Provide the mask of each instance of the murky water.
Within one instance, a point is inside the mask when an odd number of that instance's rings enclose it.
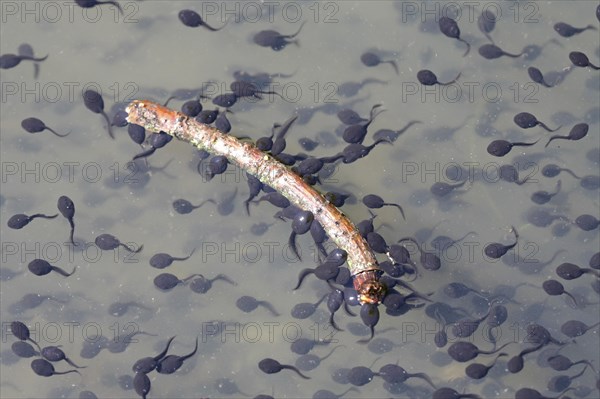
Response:
[[[199,336],[199,351],[173,375],[151,373],[152,389],[148,397],[241,397],[240,393],[224,394],[214,386],[219,378],[230,378],[244,393],[306,399],[322,388],[340,394],[352,386],[333,381],[337,369],[359,366],[378,368],[396,362],[411,373],[426,372],[436,385],[489,397],[512,398],[519,387],[532,387],[551,397],[546,385],[555,374],[575,375],[582,366],[563,372],[537,366],[535,354],[527,356],[523,372],[508,374],[505,358],[480,382],[464,376],[465,363],[455,362],[433,343],[439,325],[420,308],[395,318],[382,312],[375,336],[396,344],[387,352],[356,341],[369,335],[359,319],[339,311],[334,318],[344,331],[331,330],[325,304],[306,320],[291,317],[295,304],[318,301],[330,288],[310,276],[295,292],[298,272],[315,266],[319,258],[309,236],[298,238],[302,261],[295,259],[287,244],[290,225],[272,217],[276,209],[263,202],[247,215],[242,203],[248,192],[245,175],[234,167],[209,182],[197,173],[198,157],[190,145],[173,142],[144,161],[130,162],[142,149],[128,137],[126,128],[115,128],[115,141],[109,138],[104,119],[85,108],[81,94],[91,87],[102,94],[109,117],[135,98],[163,102],[179,90],[169,105],[177,109],[203,87],[210,97],[227,92],[235,72],[273,74],[268,88],[284,95],[241,100],[228,116],[236,136],[256,138],[270,134],[273,124],[300,115],[287,136],[287,153],[304,152],[297,140],[306,136],[321,142],[314,156],[330,156],[343,148],[337,111],[349,107],[365,117],[376,103],[386,110],[371,123],[366,143],[379,128],[397,130],[418,119],[393,145],[380,145],[368,156],[352,164],[339,164],[320,188],[353,194],[343,211],[355,222],[370,217],[360,200],[371,192],[405,208],[406,222],[394,206],[376,210],[375,226],[390,244],[410,235],[429,243],[437,234],[458,238],[475,231],[443,253],[441,270],[422,270],[413,287],[437,300],[482,316],[487,309],[473,305],[473,295],[451,300],[442,290],[450,281],[491,293],[500,285],[518,288],[508,308],[508,321],[496,330],[498,343],[516,342],[505,349],[511,357],[525,348],[526,326],[533,321],[544,326],[560,341],[570,341],[559,329],[566,320],[580,320],[590,326],[598,322],[598,294],[592,290],[593,275],[566,282],[555,275],[556,267],[566,261],[585,267],[599,247],[598,228],[586,233],[571,223],[556,221],[544,228],[528,223],[528,214],[540,207],[571,221],[581,214],[599,215],[598,189],[586,189],[566,172],[552,179],[542,176],[542,168],[551,162],[582,176],[599,174],[599,71],[571,67],[569,51],[583,51],[596,66],[599,58],[598,31],[589,30],[565,39],[552,29],[556,22],[598,27],[594,2],[471,2],[467,3],[376,1],[312,2],[203,2],[121,1],[122,15],[110,4],[83,10],[72,2],[1,2],[0,54],[15,53],[21,43],[30,43],[37,58],[47,55],[35,80],[32,61],[1,72],[2,205],[0,230],[2,243],[1,318],[2,324],[0,394],[3,398],[75,398],[85,389],[103,398],[137,397],[133,390],[124,390],[118,383],[138,358],[159,354],[169,337],[176,336],[169,353],[181,355],[191,352]],[[45,378],[33,374],[29,359],[20,359],[11,352],[13,319],[25,322],[40,345],[59,345],[74,362],[88,367],[75,374]],[[298,337],[336,341],[327,347],[318,346],[311,352],[324,357],[335,345],[342,345],[304,380],[288,371],[266,376],[256,365],[267,356],[292,365],[298,357],[289,347]],[[391,388],[378,377],[344,397],[431,397],[433,390],[421,379]],[[538,45],[541,51],[535,56],[486,60],[477,51],[488,42],[476,25],[483,9],[494,11],[498,19],[490,37],[506,52],[519,54],[526,45]],[[21,230],[8,229],[7,220],[14,214],[56,213],[56,201],[65,194],[75,202],[75,247],[68,244],[69,224],[65,218],[37,219]],[[152,280],[163,271],[184,278],[198,272],[211,279],[222,272],[237,284],[215,281],[211,290],[200,295],[181,285],[166,293],[155,288]],[[513,122],[514,115],[525,110],[565,136],[575,123],[589,123],[589,134],[580,141],[557,140],[543,148],[551,134],[541,128],[521,129]],[[105,349],[89,360],[81,357],[82,345],[99,335],[108,338],[139,331],[126,351],[114,354]],[[600,361],[597,327],[560,352],[573,360]],[[293,35],[305,21],[297,41],[278,52],[255,45],[251,37],[265,28]],[[224,216],[210,203],[184,216],[173,211],[172,202],[182,197],[197,205],[208,198],[221,202],[235,194],[233,213]],[[468,173],[466,185],[440,200],[431,195],[430,187],[458,170]],[[98,250],[93,239],[106,232],[133,246],[145,246],[140,254]],[[27,270],[28,263],[37,257],[76,273],[67,279],[54,273],[39,278]],[[501,260],[486,259],[482,250],[488,242],[514,243],[511,225],[520,233],[518,245]],[[465,58],[466,44],[440,34],[437,19],[441,14],[457,19],[463,39],[473,47]],[[212,27],[226,27],[217,32],[184,26],[177,18],[181,9],[196,9]],[[494,139],[539,143],[531,147],[516,147],[502,159],[487,154],[486,147]],[[246,294],[271,303],[281,316],[261,308],[247,314],[236,308],[236,300]],[[540,287],[548,278],[558,279],[581,305],[574,310],[566,296],[548,296]],[[162,271],[151,267],[148,260],[159,251],[183,258],[195,249],[193,256]],[[67,138],[56,137],[48,131],[29,135],[19,124],[33,115]],[[415,77],[420,69],[433,70],[441,83],[459,78],[452,86],[421,86]],[[389,63],[367,68],[359,59],[366,50],[398,63],[398,75]],[[516,165],[524,185],[499,181],[498,170],[502,164]],[[563,79],[554,88],[533,84],[526,71],[531,65],[540,69],[548,80]],[[558,178],[563,188],[548,204],[537,206],[529,197],[538,190],[554,191]],[[30,292],[52,297],[34,309],[24,309],[19,300]],[[144,305],[118,317],[108,313],[110,304],[131,301]],[[571,386],[593,387],[598,377],[589,370]],[[480,329],[471,340],[485,351],[494,347]],[[254,236],[249,228],[260,221],[272,224],[263,236]],[[495,357],[482,355],[476,361],[489,364]],[[57,372],[71,369],[63,362],[55,364]],[[202,101],[205,109],[215,108],[208,100]],[[598,397],[598,389],[583,397]],[[411,246],[413,260],[420,256]]]

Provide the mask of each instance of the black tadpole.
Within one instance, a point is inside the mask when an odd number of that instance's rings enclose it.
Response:
[[[114,250],[120,246],[132,253],[139,253],[143,248],[143,244],[136,250],[135,250],[128,246],[122,243],[114,236],[110,234],[102,234],[95,238],[95,244],[102,250]]]
[[[446,85],[450,85],[456,82],[460,78],[461,72],[451,81],[443,83],[438,81],[437,77],[432,71],[428,70],[420,70],[417,74],[417,78],[422,85],[431,86],[437,84],[444,86]]]
[[[68,136],[71,132],[66,133],[64,134],[60,134],[54,130],[47,126],[46,126],[44,122],[37,118],[33,117],[30,117],[22,120],[21,125],[23,129],[30,133],[38,133],[43,131],[48,130],[55,135],[59,137],[64,137]]]
[[[301,303],[297,304],[292,308],[291,313],[292,317],[299,319],[306,319],[312,315],[323,301],[324,299],[328,297],[328,294],[324,294],[316,303]]]
[[[548,364],[553,370],[558,371],[563,371],[567,370],[576,365],[581,364],[585,364],[591,367],[595,371],[594,367],[593,367],[592,363],[587,360],[582,360],[574,362],[564,355],[556,354],[557,355],[550,356],[547,360]]]
[[[267,374],[274,374],[279,372],[285,369],[291,370],[297,373],[301,377],[305,379],[309,379],[311,378],[303,374],[295,367],[291,365],[280,364],[277,360],[270,358],[265,358],[259,362],[258,366],[260,370]]]
[[[494,354],[498,352],[510,344],[512,342],[508,342],[500,347],[492,351],[485,351],[480,349],[474,344],[470,342],[456,342],[449,346],[447,351],[449,356],[453,358],[456,362],[467,362],[475,358],[481,354]]]
[[[69,197],[63,195],[63,196],[59,197],[58,201],[57,206],[61,214],[67,219],[69,223],[71,228],[70,233],[70,240],[73,245],[78,245],[74,241],[74,233],[75,225],[73,220],[75,212],[75,207],[73,201]]]
[[[538,391],[534,389],[525,387],[526,388],[521,388],[515,392],[515,399],[547,399],[547,397],[543,395]]]
[[[110,120],[108,116],[104,110],[104,102],[102,96],[97,92],[93,90],[89,89],[83,93],[84,104],[86,108],[93,112],[93,113],[100,114],[104,117],[107,123],[107,128],[109,136],[113,139],[115,138],[112,129],[112,125]]]
[[[276,31],[272,30],[264,30],[257,33],[253,38],[254,43],[262,47],[269,47],[275,51],[279,51],[285,48],[289,44],[293,42],[298,46],[298,40],[288,40],[296,37],[300,32],[304,26],[305,22],[303,22],[300,27],[295,33],[288,35],[283,35]]]
[[[299,289],[303,282],[306,277],[310,274],[314,274],[319,279],[325,281],[329,281],[335,279],[339,273],[339,267],[327,262],[326,262],[314,268],[308,268],[304,269],[299,273],[297,285],[292,289],[295,290]]]
[[[50,272],[54,272],[58,273],[63,276],[68,277],[72,275],[76,270],[76,265],[71,273],[66,272],[66,271],[59,267],[53,266],[45,260],[41,259],[33,259],[28,265],[29,271],[35,275],[40,276],[46,275],[50,273]]]
[[[218,95],[212,99],[213,104],[216,105],[220,107],[228,108],[234,106],[237,101],[239,97],[234,93],[226,93]]]
[[[292,219],[292,231],[288,240],[288,243],[295,255],[299,260],[301,259],[300,255],[297,249],[296,240],[296,235],[302,235],[308,232],[312,223],[314,220],[314,215],[309,211],[304,211],[300,210]]]
[[[181,112],[188,116],[192,117],[196,117],[202,110],[203,109],[202,105],[199,100],[200,99],[193,99],[195,100],[190,100],[184,103],[181,107]]]
[[[493,44],[485,44],[478,49],[479,54],[484,58],[489,59],[495,59],[499,58],[503,56],[509,56],[507,57],[517,58],[523,55],[525,53],[515,54],[506,52],[499,47]]]
[[[185,257],[174,257],[166,253],[158,253],[152,256],[149,262],[151,266],[155,268],[162,269],[167,267],[171,265],[173,261],[183,261],[188,259],[192,256],[196,249],[193,249],[189,255]]]
[[[204,110],[199,113],[195,119],[200,122],[209,125],[213,123],[215,121],[219,114],[219,109],[216,109],[212,110]]]
[[[428,270],[432,271],[439,270],[441,266],[441,259],[436,253],[427,251],[422,249],[420,245],[414,238],[410,237],[406,237],[398,241],[398,243],[406,241],[410,241],[416,245],[420,253],[420,261],[423,267]],[[398,259],[395,260],[398,261]]]
[[[378,55],[371,52],[366,52],[361,55],[361,61],[364,65],[368,67],[372,67],[377,66],[383,63],[389,63],[394,69],[397,75],[399,74],[398,68],[396,62],[393,60],[382,60]]]
[[[276,92],[272,91],[263,91],[258,88],[254,83],[242,80],[238,80],[230,83],[230,88],[235,95],[239,97],[250,97],[261,98],[259,94],[263,94],[278,95],[281,99],[285,98],[280,94]]]
[[[379,233],[373,232],[369,232],[366,236],[367,242],[369,246],[374,252],[384,254],[388,253],[389,247],[386,242],[384,238]]]
[[[163,147],[167,144],[172,140],[173,136],[161,131],[162,132],[151,134],[149,138],[150,148],[147,150],[134,156],[132,160],[134,160],[147,157],[151,155],[158,149]]]
[[[548,164],[543,167],[541,171],[543,176],[551,178],[552,177],[554,177],[558,175],[563,171],[568,173],[572,176],[577,179],[581,178],[569,169],[564,168],[560,168],[557,164]]]
[[[51,219],[56,218],[59,214],[51,215],[52,216],[41,214],[36,214],[29,216],[25,214],[15,214],[8,220],[7,225],[9,228],[16,229],[20,229],[24,227],[36,218],[40,218]]]
[[[482,298],[487,299],[486,297],[481,294],[478,290],[471,288],[462,283],[458,282],[452,282],[444,287],[443,291],[449,298],[457,299],[467,295],[472,292]]]
[[[488,373],[494,366],[500,357],[508,356],[506,353],[500,353],[492,363],[488,365],[483,364],[479,363],[473,363],[466,367],[465,374],[469,377],[473,379],[481,379],[487,376]]]
[[[553,392],[558,392],[563,393],[567,391],[573,380],[577,379],[584,374],[588,367],[587,364],[580,372],[572,376],[564,375],[558,375],[554,376],[548,381],[547,385],[547,389]]]
[[[175,287],[180,284],[184,284],[191,279],[197,276],[202,276],[198,274],[193,274],[187,278],[181,279],[174,275],[170,273],[162,273],[155,277],[154,281],[154,285],[159,289],[163,291],[167,291]]]
[[[402,367],[395,364],[386,364],[379,369],[378,376],[380,377],[390,384],[398,384],[403,383],[410,378],[418,378],[422,379],[435,389],[435,386],[430,377],[424,373],[409,373]]]
[[[516,183],[517,185],[521,185],[528,181],[529,177],[519,181],[519,172],[515,166],[510,164],[502,165],[499,169],[498,177],[502,180],[506,181],[510,183]]]
[[[334,329],[338,331],[344,331],[340,328],[339,328],[335,322],[334,317],[335,313],[343,304],[347,312],[348,312],[347,304],[344,299],[344,292],[339,289],[335,289],[328,295],[327,302],[327,306],[330,313],[329,322]]]
[[[36,374],[40,376],[46,377],[50,377],[54,375],[62,375],[70,373],[74,373],[81,374],[76,370],[70,370],[63,372],[59,372],[55,371],[54,366],[48,361],[44,359],[36,359],[31,362],[31,367]]]
[[[561,186],[562,185],[561,180],[558,180],[556,186],[555,192],[551,193],[547,191],[543,190],[535,192],[532,194],[531,199],[536,204],[540,205],[544,204],[548,202],[556,195],[560,192]]]
[[[73,367],[78,368],[86,368],[86,366],[79,366],[72,362],[59,347],[55,346],[48,346],[41,349],[41,355],[47,360],[51,362],[57,362],[63,360]]]
[[[205,278],[202,274],[196,274],[192,276],[195,277],[190,284],[190,289],[196,293],[203,294],[209,291],[212,287],[213,282],[219,280],[224,281],[234,286],[238,284],[227,276],[223,274],[219,274],[213,278],[209,279]]]
[[[587,331],[597,327],[600,325],[600,322],[592,325],[588,325],[578,320],[570,320],[566,322],[561,326],[561,332],[565,335],[571,338],[575,338],[584,335]]]
[[[575,51],[570,53],[569,54],[569,58],[570,60],[573,64],[574,65],[578,67],[589,67],[595,70],[600,70],[600,67],[594,65],[590,63],[589,59],[586,54],[585,54],[581,52]]]
[[[134,124],[128,124],[127,128],[129,137],[133,140],[132,141],[139,145],[143,148],[142,144],[145,142],[146,138],[146,131],[144,127]]]
[[[12,54],[4,54],[0,56],[0,69],[9,69],[15,67],[20,64],[21,61],[27,60],[37,62],[43,61],[48,58],[48,55],[42,58],[35,58],[31,56],[20,55]]]
[[[177,199],[179,200],[175,200],[172,204],[174,210],[179,214],[188,214],[190,213],[195,209],[202,207],[206,202],[215,204],[215,201],[211,199],[206,200],[197,206],[192,204],[187,200],[183,199]]]
[[[460,393],[455,390],[451,388],[444,387],[436,390],[432,395],[432,399],[481,399],[481,397],[475,394]],[[533,398],[528,398],[531,399]]]
[[[361,319],[366,326],[370,328],[370,334],[369,338],[362,339],[357,342],[361,343],[368,343],[373,338],[375,333],[374,328],[377,324],[380,316],[378,306],[374,304],[365,303],[361,305],[360,315]]]
[[[563,22],[559,22],[554,25],[554,29],[560,36],[565,37],[571,37],[578,34],[590,29],[593,30],[598,30],[592,25],[588,25],[582,28],[578,28],[574,27],[569,24]]]
[[[196,338],[195,347],[193,351],[186,355],[181,356],[173,355],[169,355],[159,360],[156,366],[157,372],[163,374],[172,374],[184,365],[182,364],[188,359],[196,354],[198,347],[198,338]]]
[[[514,120],[515,124],[524,129],[533,128],[531,127],[539,126],[543,128],[549,132],[554,132],[562,127],[561,125],[555,129],[551,129],[546,125],[538,120],[535,116],[530,113],[526,112],[522,112],[514,116]]]
[[[355,110],[345,108],[337,112],[337,116],[339,120],[343,123],[347,125],[352,125],[360,123],[367,122],[369,119],[362,118]],[[376,104],[373,108],[377,106],[381,106],[380,104]]]
[[[30,336],[30,331],[28,327],[22,322],[18,321],[13,321],[10,326],[11,332],[15,337],[22,341],[28,341],[36,345],[36,346],[41,353],[41,348],[37,342],[33,340]]]
[[[553,85],[548,84],[544,79],[542,72],[537,68],[535,67],[529,67],[528,70],[528,74],[531,79],[536,83],[541,84],[546,87],[551,88],[549,87],[553,87]]]
[[[456,189],[461,187],[465,185],[468,180],[463,181],[455,184],[451,184],[444,182],[436,182],[431,186],[430,191],[434,196],[439,197],[443,197],[449,194]]]
[[[337,159],[342,158],[343,163],[347,164],[355,162],[355,161],[368,155],[375,147],[381,143],[391,144],[391,142],[385,138],[381,138],[374,141],[374,143],[368,146],[358,143],[349,144],[343,149],[341,154],[334,156]]]
[[[377,141],[380,140],[384,140],[393,143],[396,141],[399,136],[408,130],[412,125],[422,123],[422,121],[414,120],[409,122],[401,129],[396,131],[388,129],[381,129],[373,134],[373,140]]]
[[[178,14],[178,18],[185,26],[194,28],[201,26],[205,28],[210,31],[218,31],[224,28],[227,24],[228,20],[226,21],[224,25],[219,28],[215,28],[207,24],[197,12],[187,9],[183,9]]]
[[[129,124],[126,119],[128,115],[126,111],[125,110],[121,110],[116,112],[113,116],[112,123],[111,121],[112,126],[123,127],[125,127],[129,125]],[[135,125],[135,126],[139,127],[139,125]],[[133,123],[132,126],[134,126],[134,125]]]
[[[17,341],[12,343],[11,348],[12,352],[16,355],[22,358],[29,358],[40,355],[40,353],[34,349],[32,345],[26,342],[22,341]]]
[[[292,352],[300,355],[304,355],[308,353],[317,345],[327,345],[332,342],[329,340],[317,341],[305,338],[299,338],[291,344],[291,348]]]
[[[220,131],[223,133],[228,133],[231,131],[232,127],[230,122],[226,115],[228,112],[231,113],[231,111],[227,110],[225,112],[221,112],[217,117],[215,121],[215,127]]]
[[[565,136],[555,135],[550,138],[545,146],[546,148],[554,139],[563,139],[568,140],[575,141],[579,140],[583,138],[587,135],[589,129],[589,125],[586,123],[581,123],[574,125],[569,134]]]
[[[379,373],[373,372],[369,367],[363,366],[355,366],[349,370],[348,375],[348,382],[353,385],[358,386],[362,386],[367,384],[372,381],[374,376],[379,376]]]
[[[320,158],[308,157],[300,162],[295,168],[294,172],[301,176],[312,175],[317,173],[325,166],[325,162]]]
[[[376,104],[371,110],[369,120],[365,123],[359,123],[348,126],[344,131],[342,137],[345,142],[351,144],[357,143],[362,144],[367,134],[367,130],[370,125],[374,120],[377,115],[378,115],[385,110],[379,110],[380,104]]]
[[[460,38],[460,30],[455,20],[448,17],[442,16],[439,21],[439,27],[441,32],[446,36],[450,38],[453,38],[467,45],[467,49],[463,55],[464,58],[469,52],[471,47],[469,43],[464,40]]]
[[[496,23],[497,18],[494,12],[488,9],[484,9],[481,14],[478,18],[478,27],[480,30],[487,38],[491,42],[493,42],[492,37],[491,39],[490,33],[494,30]]]
[[[577,265],[568,262],[564,262],[556,268],[556,274],[560,277],[565,280],[571,280],[576,279],[580,277],[585,274],[591,274],[599,278],[600,278],[600,271],[594,269],[588,268],[582,268]]]
[[[101,2],[96,0],[75,0],[75,1],[80,7],[85,8],[91,8],[97,6],[97,5],[110,4],[116,7],[123,16],[123,11],[119,4],[115,1],[105,1]]]
[[[534,142],[530,143],[522,142],[511,142],[504,140],[495,140],[490,143],[487,148],[487,152],[491,155],[501,157],[507,154],[511,151],[513,147],[518,146],[532,146],[536,144],[540,139],[539,139]]]
[[[251,296],[241,296],[236,302],[236,306],[245,313],[249,313],[253,311],[258,307],[261,306],[268,310],[273,316],[279,316],[279,313],[275,309],[270,303],[266,301],[258,300]]]
[[[219,116],[228,112],[232,112],[226,109],[223,113],[218,108],[213,110],[203,110],[197,115],[195,119],[200,122],[209,125],[215,122]],[[215,103],[217,105],[226,107],[228,103],[232,104],[230,106],[234,105],[234,104],[237,99],[232,103],[231,98],[230,99],[219,97]],[[219,101],[221,105],[217,104]]]
[[[379,196],[372,194],[370,194],[363,197],[362,201],[364,205],[371,209],[377,209],[381,208],[385,206],[393,206],[398,208],[404,220],[406,220],[405,215],[403,209],[399,204],[383,202],[385,201]]]
[[[146,395],[150,392],[151,388],[151,382],[148,376],[144,373],[136,373],[133,379],[133,385],[136,392],[139,395],[144,399],[146,399]]]
[[[512,226],[511,229],[515,236],[515,243],[508,245],[504,245],[500,243],[491,243],[487,245],[484,249],[485,255],[492,259],[499,259],[511,249],[515,247],[518,243],[519,234],[514,226]]]
[[[532,323],[527,326],[526,330],[527,334],[527,342],[533,344],[545,346],[551,343],[559,346],[563,346],[568,343],[560,341],[553,337],[549,331],[544,327],[536,323]],[[531,348],[523,350],[528,353],[532,353]]]
[[[590,231],[594,230],[600,226],[600,220],[593,215],[588,214],[584,214],[579,216],[575,219],[574,224],[582,230],[585,231]]]

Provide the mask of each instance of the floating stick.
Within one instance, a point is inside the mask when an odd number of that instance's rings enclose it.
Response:
[[[317,191],[287,167],[276,160],[247,141],[243,142],[210,126],[201,123],[183,114],[152,102],[135,100],[126,109],[128,122],[139,125],[153,132],[164,132],[213,154],[226,156],[230,161],[279,192],[295,205],[303,210],[311,212],[337,246],[347,252],[347,262],[353,278],[354,287],[358,293],[361,303],[380,304],[386,294],[386,286],[378,281],[382,273],[374,254],[354,225],[339,209],[331,204]]]

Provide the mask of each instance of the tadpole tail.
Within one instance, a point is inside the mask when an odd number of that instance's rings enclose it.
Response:
[[[558,130],[563,126],[561,125],[559,126],[555,129],[550,129],[548,126],[541,122],[538,122],[539,126],[540,126],[544,129],[549,132],[554,132]]]
[[[369,338],[362,339],[356,342],[363,344],[369,343],[373,338],[374,336],[375,330],[374,332],[374,327],[373,325],[368,327],[370,327],[370,334]]]
[[[292,231],[288,240],[288,244],[295,256],[301,261],[301,258],[299,253],[297,249],[296,242],[296,232]]]
[[[78,368],[87,368],[87,366],[79,366],[72,362],[70,359],[66,358],[64,360],[70,365],[73,367]]]
[[[310,274],[314,274],[316,270],[308,268],[303,270],[299,273],[298,280],[298,282],[295,288],[293,288],[293,290],[297,290],[301,285],[303,282],[304,278]]]
[[[136,250],[132,249],[132,247],[128,246],[125,244],[121,243],[120,245],[128,251],[132,253],[138,253],[143,250],[143,245],[142,245]]]
[[[471,49],[471,45],[466,41],[460,38],[457,39],[461,42],[462,42],[467,45],[467,48],[463,56],[464,57],[468,55]]]
[[[56,372],[56,371],[52,374],[57,375],[62,375],[70,373],[76,373],[80,375],[82,374],[79,371],[75,370],[67,370],[69,371],[61,372]]]
[[[152,146],[150,149],[138,154],[134,156],[132,160],[135,161],[136,159],[143,158],[147,157],[153,154],[156,150],[156,148]]]
[[[304,379],[311,379],[311,377],[305,375],[299,370],[296,367],[288,365],[281,365],[282,370],[283,369],[287,369],[291,370],[295,372],[301,377]]]
[[[72,244],[72,245],[76,246],[78,245],[74,240],[74,227],[72,224],[71,228],[70,235],[69,239]]]
[[[114,134],[112,130],[112,124],[106,112],[102,111],[102,114],[105,119],[107,123],[107,130],[110,137],[114,140],[115,138]]]
[[[68,277],[72,275],[76,270],[77,269],[76,265],[71,273],[66,272],[66,271],[59,267],[54,266],[53,265],[52,270],[62,275],[63,276]]]
[[[30,219],[38,218],[53,219],[57,217],[59,215],[57,214],[53,215],[35,214],[30,216]]]
[[[334,318],[335,313],[330,313],[329,322],[332,327],[337,331],[345,331],[336,325]]]
[[[568,139],[568,136],[565,136],[555,135],[550,138],[545,146],[546,149],[548,146],[553,140],[558,139]]]

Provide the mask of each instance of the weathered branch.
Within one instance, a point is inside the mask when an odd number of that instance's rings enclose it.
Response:
[[[295,173],[268,154],[261,151],[250,143],[241,141],[210,126],[201,123],[183,114],[149,101],[135,100],[126,109],[128,114],[127,121],[154,132],[162,131],[215,155],[223,155],[230,161],[286,197],[291,203],[304,210],[311,212],[337,246],[347,252],[347,262],[354,281],[354,286],[358,293],[361,303],[380,303],[385,293],[385,288],[378,280],[381,273],[375,255],[354,225],[339,209],[328,202],[322,195]]]

